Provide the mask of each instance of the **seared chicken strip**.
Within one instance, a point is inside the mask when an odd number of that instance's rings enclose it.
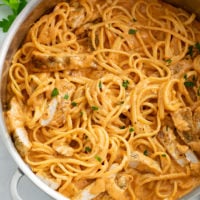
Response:
[[[191,109],[192,108],[187,107],[185,108],[181,108],[179,109],[175,112],[171,114],[175,126],[177,130],[177,132],[182,140],[191,147],[193,151],[200,155],[200,107],[198,107],[193,113]]]
[[[11,129],[9,130],[12,134],[16,148],[19,152],[21,156],[24,156],[28,151],[31,147],[31,142],[30,142],[28,137],[28,133],[24,126],[24,122],[25,120],[23,110],[23,105],[21,105],[15,97],[11,99],[10,104],[11,108],[7,113],[7,123],[9,123],[9,126],[7,126]]]
[[[191,163],[195,163],[198,162],[198,158],[196,156],[186,145],[182,145],[178,143],[176,136],[174,134],[173,130],[169,127],[163,127],[163,129],[159,132],[158,136],[157,136],[162,145],[163,145],[171,156],[179,165],[183,167],[191,162]]]
[[[124,173],[118,173],[120,174],[115,173],[113,174],[112,174],[107,177],[100,178],[95,181],[86,187],[77,195],[71,200],[91,200],[97,198],[98,200],[98,196],[106,193],[106,196],[114,200],[119,200],[117,199],[125,200],[127,199],[126,192],[127,189],[129,185],[132,180],[132,176],[128,175]],[[115,169],[118,165],[116,162],[114,165],[113,163],[109,170]]]
[[[135,151],[131,153],[129,161],[129,166],[143,172],[144,171],[146,171],[157,174],[161,174],[161,172],[162,172],[160,167],[158,163],[149,157],[144,155],[144,154],[138,151]]]
[[[74,70],[83,68],[96,67],[96,65],[93,58],[94,58],[92,54],[88,54],[86,53],[77,55],[75,54],[70,54],[54,55],[50,55],[36,51],[34,51],[32,57],[32,61],[28,66],[31,71],[36,72],[54,72],[63,70],[67,69],[70,70]]]

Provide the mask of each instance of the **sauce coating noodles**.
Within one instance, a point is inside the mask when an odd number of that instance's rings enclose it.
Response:
[[[43,16],[31,27],[24,42],[13,58],[9,71],[8,92],[10,96],[10,108],[6,113],[8,127],[17,149],[25,161],[31,168],[34,173],[51,187],[72,200],[85,199],[144,200],[177,199],[185,195],[200,184],[200,100],[200,24],[195,18],[196,16],[157,0],[83,0],[73,1],[59,3],[50,13]]]

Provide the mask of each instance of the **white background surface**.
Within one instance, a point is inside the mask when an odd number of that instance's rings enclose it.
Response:
[[[0,138],[0,200],[12,200],[10,194],[10,182],[12,177],[14,173],[17,169],[17,165],[16,164],[12,159]],[[52,199],[38,189],[28,178],[24,177],[20,180],[19,187],[18,186],[19,193],[23,200],[52,200]],[[0,19],[8,15],[10,11],[4,7],[0,7]],[[1,48],[4,38],[5,40],[6,34],[2,32],[1,28],[0,31],[0,46]],[[192,199],[193,200],[200,200],[200,196],[196,198]],[[2,1],[3,0],[0,0],[0,5]],[[0,130],[1,132],[1,127]]]

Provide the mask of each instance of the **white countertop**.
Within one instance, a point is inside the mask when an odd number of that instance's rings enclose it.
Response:
[[[17,165],[16,164],[12,159],[0,138],[0,199],[3,200],[12,200],[10,194],[10,182],[12,177],[14,173],[17,169]],[[19,187],[19,193],[23,200],[52,200],[52,198],[48,197],[45,193],[40,191],[28,178],[24,177],[20,180]],[[1,19],[6,16],[9,12],[9,10],[4,7],[0,7],[0,19]],[[1,28],[0,30],[0,45],[1,47],[3,41],[6,36],[6,34],[2,32]],[[198,198],[198,197],[191,200],[200,200],[200,197]],[[1,2],[1,0],[0,0],[0,4]],[[1,132],[1,127],[0,130]]]

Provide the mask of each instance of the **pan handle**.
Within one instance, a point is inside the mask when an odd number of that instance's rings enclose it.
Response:
[[[23,199],[19,196],[18,191],[18,186],[20,179],[24,176],[23,171],[22,173],[20,169],[17,169],[14,174],[11,180],[10,185],[10,190],[11,196],[13,200],[21,200]]]

